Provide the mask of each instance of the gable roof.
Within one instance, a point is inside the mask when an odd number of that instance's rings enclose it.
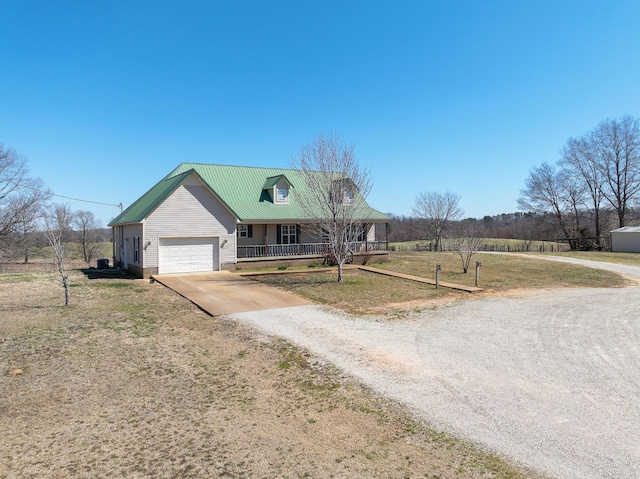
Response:
[[[264,186],[263,184],[263,189],[269,189],[274,187],[280,180],[284,180],[289,186],[294,187],[284,174],[280,174],[280,175],[273,176],[266,179]]]
[[[306,221],[308,217],[296,201],[295,195],[290,195],[288,204],[274,204],[265,188],[270,182],[273,186],[283,177],[291,186],[296,185],[296,194],[304,194],[306,187],[300,172],[292,169],[252,167],[191,163],[182,163],[130,206],[120,215],[110,222],[109,226],[141,222],[150,214],[191,174],[195,174],[211,191],[237,218],[241,222]],[[368,206],[360,219],[371,221],[387,221],[390,217]]]

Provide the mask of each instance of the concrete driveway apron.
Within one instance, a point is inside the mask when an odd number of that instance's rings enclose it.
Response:
[[[152,279],[171,289],[192,302],[205,311],[214,316],[243,312],[308,305],[312,302],[287,292],[240,276],[230,272],[220,271],[218,272],[153,275]]]

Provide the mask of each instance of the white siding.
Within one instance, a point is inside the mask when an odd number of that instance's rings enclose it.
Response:
[[[373,224],[367,224],[368,229],[366,239],[367,241],[372,242],[376,240],[375,229],[375,225]]]
[[[133,248],[133,237],[142,237],[142,233],[143,229],[141,224],[132,224],[116,227],[115,240],[116,244],[115,251],[115,259],[123,264],[134,265],[133,257],[134,253]],[[144,256],[143,242],[141,239],[140,252],[140,261],[137,265],[141,266]],[[125,243],[126,245],[126,259],[125,256]]]
[[[150,243],[144,252],[145,268],[158,267],[158,248],[159,238],[200,237],[210,237],[214,236],[219,238],[219,260],[221,264],[234,264],[236,260],[236,218],[208,189],[195,175],[191,175],[187,180],[152,213],[148,217],[144,223],[144,240]],[[228,241],[222,246],[224,239]]]

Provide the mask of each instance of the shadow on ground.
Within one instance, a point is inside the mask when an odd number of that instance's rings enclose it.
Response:
[[[114,268],[98,269],[91,267],[93,268],[84,269],[80,270],[90,279],[102,279],[106,278],[117,279],[136,279],[136,277],[132,275],[127,271],[120,268]]]

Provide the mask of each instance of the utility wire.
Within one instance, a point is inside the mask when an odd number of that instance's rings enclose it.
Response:
[[[117,207],[122,209],[122,203],[117,204],[113,204],[94,201],[90,200],[86,200],[77,198],[70,197],[65,195],[61,195],[53,193],[50,193],[54,196],[60,197],[60,198],[83,202],[88,203],[101,205],[108,206],[112,206]]]

